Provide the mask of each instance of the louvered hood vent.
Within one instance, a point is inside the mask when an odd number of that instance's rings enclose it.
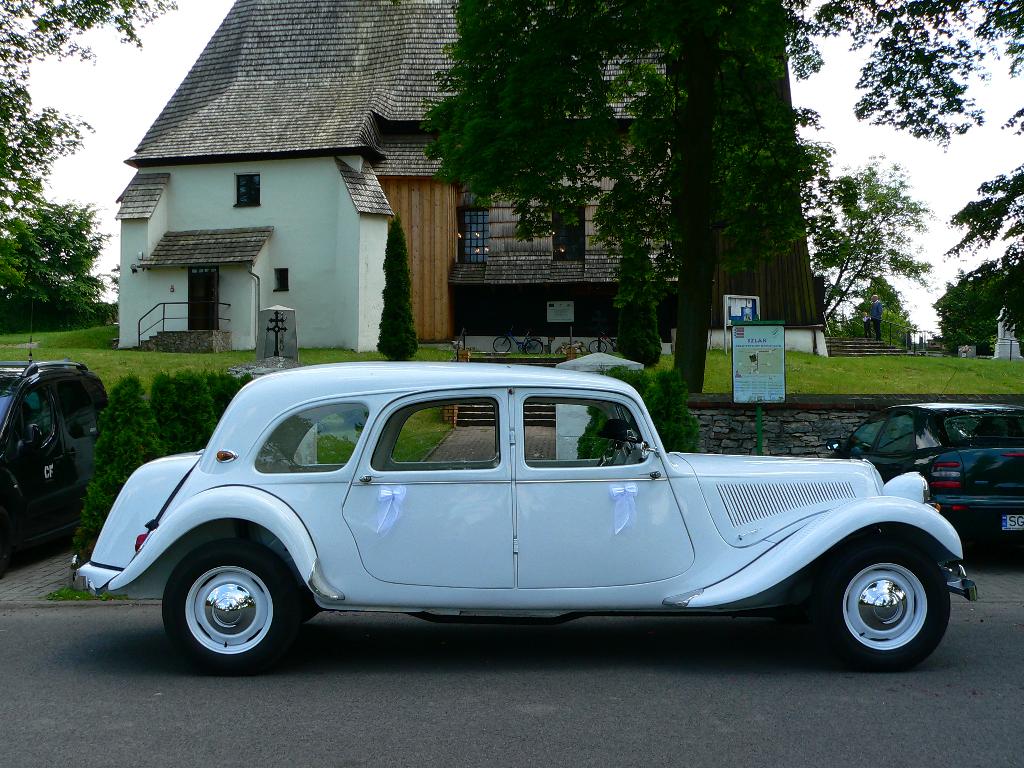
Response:
[[[718,490],[727,515],[733,527],[737,529],[745,528],[757,522],[783,516],[793,512],[804,510],[809,512],[831,506],[838,502],[857,498],[853,485],[846,481],[811,481],[806,482],[758,483],[722,483],[718,485]]]

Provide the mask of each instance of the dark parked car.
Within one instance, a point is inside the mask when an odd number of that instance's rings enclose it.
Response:
[[[928,403],[888,408],[866,422],[844,442],[830,446],[838,456],[845,458],[864,458],[871,462],[886,481],[904,472],[918,471],[927,479],[934,503],[965,540],[991,540],[1024,533],[1024,406]]]
[[[81,363],[61,362],[0,362],[0,576],[9,565],[12,552],[72,532],[78,522],[86,487],[92,476],[98,414],[108,399],[99,378]]]

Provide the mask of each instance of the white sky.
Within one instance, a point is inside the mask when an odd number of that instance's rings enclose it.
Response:
[[[142,31],[142,50],[120,43],[116,35],[106,30],[87,36],[86,42],[96,53],[96,62],[46,61],[34,67],[31,86],[36,108],[51,106],[84,119],[93,129],[77,154],[57,162],[48,184],[51,199],[92,204],[100,210],[101,227],[112,236],[100,268],[107,273],[117,264],[119,251],[115,201],[135,171],[124,163],[179,84],[231,6],[233,0],[178,0],[179,7]],[[972,268],[981,258],[951,262],[944,254],[959,238],[946,222],[970,198],[982,182],[1017,167],[1024,158],[1021,136],[999,128],[1020,104],[1022,89],[1005,74],[1005,66],[974,90],[974,96],[987,113],[987,124],[953,140],[948,149],[881,127],[858,122],[853,115],[860,56],[848,53],[842,43],[832,40],[825,48],[826,68],[811,80],[792,84],[796,105],[814,108],[821,114],[823,129],[815,138],[831,143],[837,151],[833,161],[837,168],[860,166],[873,156],[882,155],[906,168],[915,196],[926,202],[935,214],[927,233],[919,239],[924,258],[936,266],[928,290],[908,283],[899,284],[910,306],[912,319],[927,330],[938,328],[932,302],[942,294],[945,282],[953,278],[958,268]]]

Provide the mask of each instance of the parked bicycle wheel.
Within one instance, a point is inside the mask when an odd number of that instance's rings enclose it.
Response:
[[[611,345],[603,338],[597,338],[589,342],[588,349],[591,353],[595,353],[599,352],[603,353],[611,351]]]
[[[512,343],[508,336],[497,336],[494,340],[492,345],[494,352],[505,353],[510,351]]]
[[[543,343],[538,339],[534,337],[529,337],[524,340],[523,347],[523,352],[530,354],[536,354],[544,351]]]

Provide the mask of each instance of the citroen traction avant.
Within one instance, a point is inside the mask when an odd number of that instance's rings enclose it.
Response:
[[[883,486],[879,473],[865,461],[683,454],[665,451],[642,400],[631,386],[604,376],[506,365],[358,363],[311,367],[273,374],[246,385],[227,408],[205,451],[155,460],[137,470],[124,487],[81,574],[92,591],[163,599],[163,623],[173,643],[200,668],[225,675],[265,670],[286,652],[304,620],[320,610],[397,612],[437,620],[553,621],[591,614],[651,615],[809,615],[835,653],[849,665],[868,670],[907,669],[929,656],[948,626],[951,591],[973,600],[977,590],[961,568],[962,545],[952,526],[927,504],[927,485],[918,473],[902,474]]]

